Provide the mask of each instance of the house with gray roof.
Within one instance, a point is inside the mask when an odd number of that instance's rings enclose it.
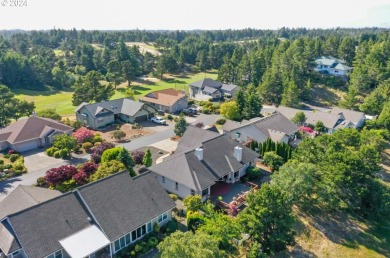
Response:
[[[261,118],[256,118],[249,120],[245,120],[238,122],[230,120],[226,120],[225,124],[222,127],[223,132],[229,137],[236,140],[240,142],[246,142],[249,140],[254,140],[257,142],[265,142],[267,138],[270,138],[272,141],[282,143],[280,142],[285,142],[286,144],[295,137],[296,132],[298,131],[298,127],[282,114],[276,111],[272,114],[268,116]]]
[[[13,123],[4,128],[0,129],[0,151],[8,149],[12,149],[19,152],[23,152],[41,147],[51,146],[55,136],[61,134],[72,134],[73,128],[62,123],[48,118],[39,117],[35,116],[32,116],[27,118],[23,118]]]
[[[215,100],[220,100],[223,96],[228,98],[232,98],[238,89],[238,85],[229,84],[225,84],[214,80],[209,78],[206,78],[189,84],[189,94],[191,98],[198,100],[208,100],[210,99]]]
[[[351,128],[355,128],[355,129],[363,127],[364,123],[365,123],[366,117],[364,113],[363,112],[346,109],[338,108],[339,107],[334,107],[330,109],[330,114],[340,115],[344,118],[345,122],[344,123],[347,127]]]
[[[224,135],[194,127],[189,127],[185,133],[179,143],[178,150],[159,164],[153,165],[150,169],[156,176],[161,185],[169,192],[173,193],[182,198],[197,194],[201,196],[204,202],[210,195],[211,191],[214,184],[219,181],[229,183],[233,183],[239,181],[241,177],[246,176],[246,171],[249,166],[253,165],[258,154],[234,140]]]
[[[75,258],[90,257],[111,257],[120,250],[140,239],[153,230],[154,222],[161,226],[171,220],[171,211],[176,205],[151,173],[146,173],[132,178],[124,171],[86,185],[75,190],[61,195],[7,215],[0,219],[0,257],[39,258],[43,257],[56,258],[71,257]]]
[[[342,60],[335,58],[331,56],[322,56],[314,61],[317,66],[313,69],[316,71],[322,73],[327,73],[332,75],[341,76],[345,76],[351,73],[351,72],[353,68],[346,65],[344,60]]]
[[[153,117],[157,111],[157,109],[145,103],[140,102],[132,100],[128,98],[122,98],[118,99],[90,104],[85,102],[81,104],[75,109],[76,117],[77,121],[81,122],[85,126],[93,129],[97,129],[105,126],[108,124],[114,123],[117,119],[126,122],[133,123],[138,122],[145,121],[149,118]]]

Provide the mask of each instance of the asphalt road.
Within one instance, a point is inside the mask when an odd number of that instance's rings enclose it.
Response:
[[[78,157],[73,157],[70,159],[64,161],[53,166],[49,166],[35,171],[29,171],[29,173],[1,182],[0,183],[0,201],[6,197],[15,187],[21,184],[24,185],[34,185],[37,179],[45,175],[46,171],[52,168],[57,167],[68,164],[75,165],[85,162],[90,159],[90,155],[88,154]],[[148,146],[156,142],[158,142],[171,137],[174,135],[174,123],[170,123],[164,127],[167,129],[161,128],[156,133],[138,138],[126,143],[117,144],[120,146],[122,146],[130,151],[146,146]],[[209,125],[214,123],[216,119],[220,117],[219,115],[207,115],[199,114],[198,116],[189,118],[187,119],[190,124],[201,122],[205,125]]]

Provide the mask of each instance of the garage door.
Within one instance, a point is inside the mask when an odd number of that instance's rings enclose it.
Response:
[[[137,122],[146,121],[147,119],[147,115],[141,115],[143,116],[139,116],[135,118],[135,122]]]
[[[31,142],[16,144],[16,146],[14,147],[16,151],[21,152],[27,151],[33,149],[38,148],[38,146],[37,141],[33,141]]]

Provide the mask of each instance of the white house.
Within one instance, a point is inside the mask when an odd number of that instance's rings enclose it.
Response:
[[[229,84],[225,84],[214,80],[209,78],[206,78],[189,84],[189,94],[191,98],[198,100],[210,100],[208,99],[218,100],[224,97],[228,98],[232,98],[238,89],[238,85]]]
[[[317,65],[314,69],[315,71],[325,73],[323,72],[328,73],[332,75],[340,76],[344,76],[350,74],[353,68],[346,65],[344,60],[342,60],[329,56],[323,56],[320,58],[315,60],[316,65]]]

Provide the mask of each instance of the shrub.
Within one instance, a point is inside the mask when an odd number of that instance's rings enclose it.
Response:
[[[156,234],[157,233],[160,231],[160,227],[156,221],[153,226],[153,230]]]
[[[95,142],[94,145],[94,147],[101,145],[102,142]]]
[[[180,121],[179,120],[179,118],[178,117],[174,117],[173,121],[176,122]]]
[[[105,150],[110,149],[115,147],[115,145],[113,143],[103,142],[101,144],[95,147],[91,156],[91,158],[93,161],[93,162],[97,164],[100,163],[101,159],[101,156]]]
[[[3,172],[4,168],[4,165],[2,164],[0,164],[0,172]]]
[[[14,171],[25,173],[27,172],[27,169],[23,163],[18,161],[19,162],[15,162],[13,166],[13,168],[16,170]]]
[[[170,198],[174,201],[178,200],[178,196],[175,194],[169,194]]]
[[[51,169],[46,172],[45,180],[49,185],[54,186],[55,186],[71,179],[78,171],[75,166],[68,165],[64,165],[57,168],[53,168]]]
[[[142,246],[138,244],[135,245],[135,250],[137,253],[142,251]]]
[[[8,154],[4,154],[3,157],[8,159],[10,156],[10,154],[6,153]]]
[[[6,164],[5,166],[4,164],[4,169],[11,169],[13,166],[10,164]]]
[[[90,151],[92,149],[93,145],[91,142],[85,142],[82,144],[82,148],[86,151]]]
[[[126,137],[126,133],[124,131],[120,130],[114,130],[116,131],[112,132],[112,138],[113,138],[118,141],[120,141],[124,138]]]
[[[52,157],[53,156],[55,151],[56,151],[54,147],[50,147],[52,148],[45,149],[47,150],[45,151],[48,156]]]
[[[167,232],[173,233],[174,232],[178,229],[178,225],[176,220],[170,220],[166,225]]]
[[[8,152],[9,155],[14,154],[16,154],[16,151],[12,149],[11,148]]]
[[[131,153],[131,155],[133,159],[135,164],[142,164],[145,153],[146,152],[140,151],[135,151]]]
[[[125,167],[123,163],[116,160],[111,160],[106,163],[102,163],[94,174],[90,176],[89,181],[93,182],[99,179],[104,178],[112,174],[125,170],[126,167]]]
[[[39,177],[36,182],[36,185],[39,186],[44,187],[42,186],[47,186],[47,184],[44,178],[45,177]]]
[[[0,160],[0,165],[4,164],[4,160]]]
[[[226,120],[225,118],[220,118],[216,120],[216,124],[221,125],[225,124]]]
[[[249,178],[249,179],[253,180],[251,179],[255,179],[259,177],[261,173],[261,170],[259,168],[255,167],[249,167],[247,170],[247,174]]]
[[[121,147],[117,147],[109,149],[108,149],[104,151],[101,157],[101,163],[105,163],[112,160],[116,160],[123,148]]]
[[[100,134],[96,134],[98,133],[94,134],[93,138],[92,138],[91,142],[94,143],[102,142],[103,140],[103,139]]]
[[[183,200],[184,204],[187,208],[188,211],[198,211],[200,208],[202,204],[201,200],[201,196],[199,195],[192,195],[188,196]]]
[[[61,149],[59,152],[60,158],[64,158],[70,155],[69,154],[69,153],[67,149]]]
[[[74,179],[71,179],[69,180],[57,185],[55,188],[57,190],[62,192],[66,192],[73,189],[77,187],[77,184]]]
[[[76,173],[76,174],[72,176],[72,178],[78,185],[82,185],[87,183],[88,181],[88,175],[83,171],[81,170]]]
[[[83,163],[80,167],[80,170],[87,174],[88,176],[96,172],[99,166],[96,164],[92,162],[85,162],[87,163]]]
[[[157,246],[158,244],[158,239],[155,237],[151,237],[148,241],[148,243],[149,247],[153,247],[152,248]]]
[[[168,120],[172,121],[173,120],[173,116],[170,114],[168,114],[167,117]]]
[[[90,130],[89,129],[85,127],[82,127],[78,129],[73,133],[72,132],[72,136],[76,138],[78,143],[87,142],[85,141],[90,141],[94,136],[94,131]]]
[[[204,107],[206,108],[203,108],[203,113],[206,114],[210,114],[211,112],[211,111],[208,107]]]

